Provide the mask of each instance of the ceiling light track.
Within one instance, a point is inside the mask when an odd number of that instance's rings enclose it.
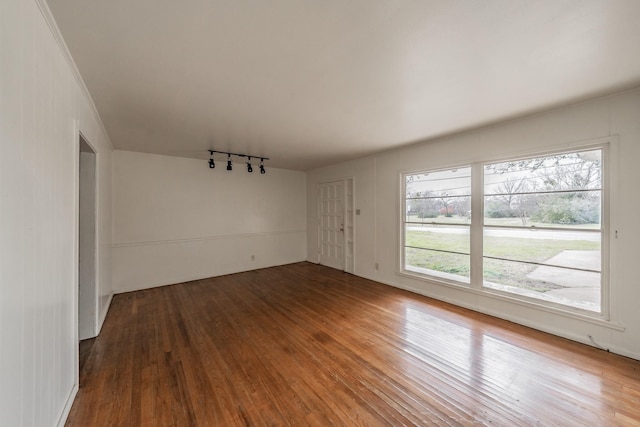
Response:
[[[227,157],[227,163],[226,170],[231,172],[233,167],[231,157],[232,156],[247,158],[249,159],[246,163],[248,172],[251,173],[253,172],[253,167],[251,163],[252,158],[256,159],[260,159],[259,168],[261,174],[265,174],[266,172],[264,165],[264,161],[270,159],[266,157],[256,156],[247,154],[228,152],[224,151],[212,150],[208,150],[210,154],[210,157],[208,161],[209,168],[213,169],[215,166],[214,153],[225,154]]]

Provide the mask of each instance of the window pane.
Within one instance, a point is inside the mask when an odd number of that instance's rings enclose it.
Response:
[[[497,229],[485,228],[483,241],[485,258],[496,258],[570,268],[586,270],[601,271],[601,232],[578,231],[572,230],[563,231],[549,230],[514,229]]]
[[[601,278],[601,273],[595,272],[576,270],[503,260],[490,259],[484,258],[484,287],[499,290],[519,295],[561,304],[596,312],[600,312]]]
[[[469,283],[470,263],[470,250],[469,227],[465,226],[421,226],[408,223],[405,227],[405,269],[407,270],[465,282]]]
[[[484,286],[489,288],[593,311],[600,312],[601,278],[601,260],[602,164],[602,150],[598,149],[485,165],[484,170],[484,193],[483,266]],[[490,226],[515,227],[511,228],[494,228]]]

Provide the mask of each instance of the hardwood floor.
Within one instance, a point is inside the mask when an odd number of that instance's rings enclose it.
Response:
[[[640,362],[596,349],[310,263],[300,263],[124,294],[116,295],[101,334],[87,349],[81,373],[81,386],[67,422],[67,426],[278,426],[483,425],[506,426],[535,425],[585,426],[640,425]]]

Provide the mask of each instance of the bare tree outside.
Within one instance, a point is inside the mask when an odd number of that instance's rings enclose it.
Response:
[[[600,199],[601,171],[600,158],[591,152],[564,154],[541,158],[529,159],[485,166],[485,171],[499,178],[492,185],[490,189],[485,189],[485,216],[492,218],[520,218],[522,225],[527,225],[529,220],[552,224],[581,224],[600,223]]]

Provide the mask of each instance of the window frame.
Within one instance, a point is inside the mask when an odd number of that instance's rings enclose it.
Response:
[[[615,258],[615,247],[613,240],[617,238],[617,220],[612,209],[617,203],[617,191],[618,139],[616,135],[602,138],[550,146],[479,159],[466,163],[459,163],[451,166],[405,171],[399,173],[400,229],[398,267],[397,274],[422,281],[440,284],[468,292],[577,318],[595,321],[603,321],[616,327],[611,321],[611,292],[615,271],[612,267],[612,262]],[[484,210],[484,165],[593,150],[597,150],[602,152],[601,181],[601,262],[600,311],[594,311],[490,288],[484,286],[483,258]],[[465,167],[471,167],[471,218],[469,226],[470,236],[470,278],[469,283],[448,279],[433,275],[407,270],[405,257],[406,237],[406,176]]]

